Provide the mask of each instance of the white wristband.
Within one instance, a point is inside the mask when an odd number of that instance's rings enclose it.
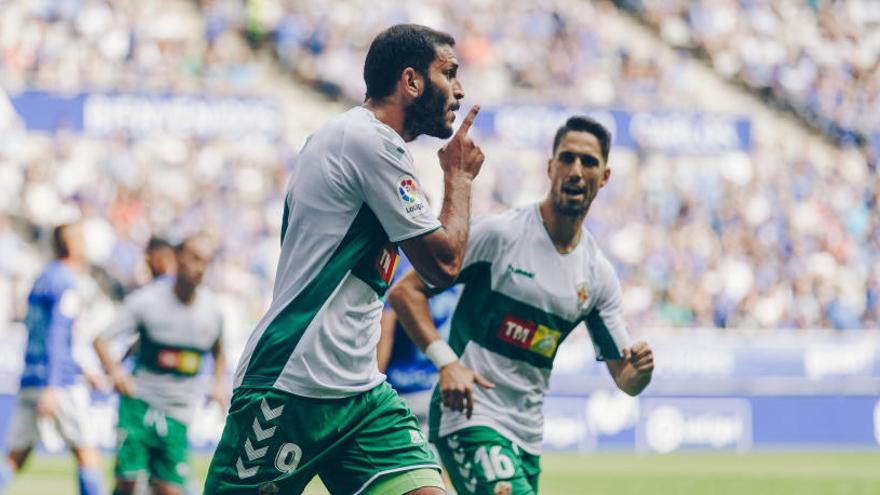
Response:
[[[457,356],[450,346],[444,341],[444,340],[440,339],[431,343],[425,350],[425,354],[433,363],[436,367],[438,369],[458,360]]]

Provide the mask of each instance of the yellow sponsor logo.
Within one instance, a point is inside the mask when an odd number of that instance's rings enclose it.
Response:
[[[178,365],[178,370],[183,373],[192,374],[198,372],[200,365],[200,354],[195,352],[188,351],[184,351],[180,353]]]
[[[559,343],[561,336],[561,332],[555,330],[543,325],[539,325],[536,330],[531,342],[529,350],[547,357],[552,357]]]

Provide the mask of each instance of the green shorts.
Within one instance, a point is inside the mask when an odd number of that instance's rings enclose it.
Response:
[[[538,479],[540,472],[540,457],[522,451],[518,446],[489,427],[476,426],[463,429],[442,438],[435,444],[454,487],[459,495],[533,495],[538,493]]]
[[[185,485],[189,473],[187,428],[185,424],[151,408],[147,403],[139,399],[120,396],[116,462],[114,471],[117,479],[131,480],[147,476],[150,480],[181,486]]]
[[[382,487],[383,495],[402,494],[420,487],[434,486],[445,489],[439,474],[441,467],[430,449],[416,419],[389,384],[384,383],[368,391],[345,399],[316,399],[297,396],[273,389],[236,389],[222,437],[212,460],[203,493],[213,495],[246,495],[300,494],[315,474],[319,476],[331,494],[367,494]]]

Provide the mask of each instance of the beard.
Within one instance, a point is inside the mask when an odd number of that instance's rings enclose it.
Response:
[[[598,192],[597,188],[588,183],[585,188],[584,195],[584,199],[580,201],[573,200],[566,197],[567,196],[562,190],[562,186],[556,189],[552,195],[552,204],[555,211],[562,215],[576,217],[586,215],[590,207]]]
[[[405,110],[404,127],[407,133],[414,138],[422,134],[444,139],[449,138],[453,132],[452,127],[446,122],[446,97],[426,78],[427,85],[422,95]],[[457,110],[454,106],[451,110]]]

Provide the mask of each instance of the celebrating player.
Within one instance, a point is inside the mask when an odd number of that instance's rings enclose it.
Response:
[[[211,353],[214,359],[214,376],[209,398],[224,406],[226,401],[225,368],[222,346],[222,314],[216,301],[207,290],[199,286],[212,257],[213,249],[206,238],[192,235],[176,248],[177,277],[169,282],[154,282],[127,296],[116,321],[93,342],[98,355],[120,395],[115,495],[135,493],[137,481],[148,478],[156,495],[179,495],[183,493],[189,467],[187,459],[187,427],[199,398],[197,374],[204,354]],[[136,334],[139,338],[134,376],[130,377],[109,353],[108,340],[122,336],[130,337]]]
[[[313,476],[319,475],[331,493],[445,494],[437,463],[413,416],[377,369],[376,352],[383,296],[395,270],[399,243],[420,275],[434,285],[449,285],[458,276],[469,229],[471,183],[483,163],[483,154],[467,135],[479,109],[472,108],[453,137],[452,123],[464,93],[457,76],[458,66],[452,36],[418,25],[396,25],[379,34],[371,44],[365,61],[366,102],[329,121],[309,138],[298,157],[287,191],[282,228],[282,248],[271,307],[249,338],[235,377],[235,391],[223,435],[213,458],[205,488],[205,494],[300,493]],[[439,221],[431,213],[416,175],[412,157],[405,144],[422,134],[451,139],[438,153],[444,176],[445,194]]]
[[[408,333],[440,369],[440,379],[433,396],[429,421],[430,435],[459,494],[537,494],[543,422],[543,401],[557,348],[579,322],[586,322],[598,359],[604,360],[617,386],[630,395],[639,394],[649,383],[653,368],[652,350],[644,341],[630,345],[621,310],[621,291],[614,269],[582,224],[594,198],[611,176],[607,163],[611,136],[601,124],[585,117],[572,117],[557,131],[547,171],[552,187],[542,203],[479,219],[473,226],[459,282],[465,286],[454,313],[449,344],[439,338],[427,306],[431,290],[415,275],[406,276],[390,290],[389,299]]]
[[[86,269],[85,244],[81,224],[75,223],[55,227],[52,238],[55,260],[47,266],[35,282],[28,297],[28,310],[25,320],[28,336],[17,409],[10,435],[8,460],[0,466],[0,494],[14,473],[22,467],[44,428],[54,429],[72,449],[78,464],[80,493],[84,495],[97,495],[103,493],[103,481],[100,456],[96,448],[95,432],[91,426],[89,408],[89,392],[83,381],[82,370],[73,358],[73,329],[82,304],[78,288],[78,280]]]

